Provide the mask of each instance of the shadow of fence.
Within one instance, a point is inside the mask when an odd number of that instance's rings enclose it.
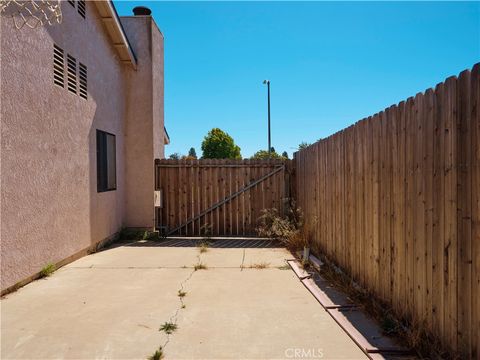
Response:
[[[215,238],[207,240],[203,238],[194,238],[170,237],[157,241],[139,241],[125,245],[123,246],[136,247],[194,247],[198,246],[202,243],[208,241],[210,248],[280,248],[284,246],[279,241],[270,239],[242,238]]]

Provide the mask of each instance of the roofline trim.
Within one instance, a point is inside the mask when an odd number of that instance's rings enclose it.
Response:
[[[164,127],[164,135],[166,136],[167,142],[166,144],[168,144],[166,145],[170,144],[170,138],[167,130],[165,126]]]
[[[112,0],[108,0],[103,2],[106,6],[106,8],[109,13],[110,17],[113,21],[114,24],[117,29],[122,41],[121,45],[124,46],[128,53],[130,62],[135,70],[137,67],[137,59],[135,54],[131,46],[117,12]]]
[[[124,29],[122,24],[121,23],[117,12],[112,0],[108,0],[108,7],[110,10],[115,23],[119,29],[122,39],[126,47],[130,57],[132,64],[136,70],[137,63],[137,59],[135,54],[134,53]]]

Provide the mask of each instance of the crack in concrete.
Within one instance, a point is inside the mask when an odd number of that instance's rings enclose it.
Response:
[[[240,266],[240,271],[243,271],[244,266],[245,254],[246,249],[244,247],[243,251],[242,262]]]
[[[183,297],[179,296],[178,296],[180,304],[180,306],[175,310],[174,314],[170,317],[169,322],[174,324],[177,325],[179,312],[183,309],[185,304],[184,303]],[[197,270],[193,267],[188,267],[193,269],[189,274],[186,279],[185,279],[180,283],[180,287],[179,292],[183,292],[186,288],[186,285],[189,280],[193,277],[193,275]],[[167,336],[162,348],[164,350],[170,341],[171,335],[173,334],[171,334],[166,333]],[[197,254],[197,259],[199,265],[201,262],[201,254]]]

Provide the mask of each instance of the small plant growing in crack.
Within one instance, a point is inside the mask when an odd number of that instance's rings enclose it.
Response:
[[[195,264],[194,267],[194,271],[203,270],[204,270],[208,269],[206,265],[201,263],[197,263],[199,264]]]
[[[182,298],[185,297],[187,293],[186,292],[182,290],[178,290],[178,297]]]
[[[252,264],[249,266],[249,268],[254,269],[264,269],[269,267],[270,265],[270,263],[262,262],[258,263]]]
[[[184,304],[182,304],[181,308],[184,309],[186,308],[186,305]]]
[[[160,360],[164,358],[163,348],[160,345],[159,349],[156,350],[154,354],[148,357],[148,360]]]
[[[207,242],[203,241],[199,243],[198,246],[197,246],[200,253],[204,253],[208,251],[209,245]]]
[[[203,232],[204,236],[203,240],[200,241],[197,246],[201,254],[207,252],[211,244],[211,240],[212,228],[210,224],[206,223],[200,229],[201,232]]]
[[[175,323],[167,322],[165,322],[159,329],[159,331],[163,331],[167,334],[171,334],[175,331],[176,331],[178,327],[177,326]]]
[[[291,267],[287,264],[284,265],[276,267],[278,268],[276,269],[283,270],[289,270],[290,268]]]
[[[209,223],[205,223],[204,225],[200,227],[200,231],[203,232],[204,236],[204,237],[206,240],[210,240],[212,233],[212,227]]]
[[[43,267],[40,272],[40,278],[43,278],[51,276],[56,269],[56,268],[55,264],[51,263],[49,263]]]

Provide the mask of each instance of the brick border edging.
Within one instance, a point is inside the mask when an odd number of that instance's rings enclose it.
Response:
[[[332,313],[332,311],[349,310],[358,310],[354,304],[347,306],[327,306],[324,297],[328,296],[322,291],[312,279],[311,274],[304,270],[297,259],[286,259],[287,264],[288,264],[304,286],[314,297],[331,317],[345,332],[364,353],[371,359],[375,358],[376,359],[384,354],[401,356],[402,355],[408,355],[411,351],[407,349],[400,348],[386,348],[372,347],[366,338],[355,328],[351,324],[346,322],[341,318]],[[309,255],[309,259],[313,264],[318,272],[322,264],[323,266],[323,262],[313,255]]]

